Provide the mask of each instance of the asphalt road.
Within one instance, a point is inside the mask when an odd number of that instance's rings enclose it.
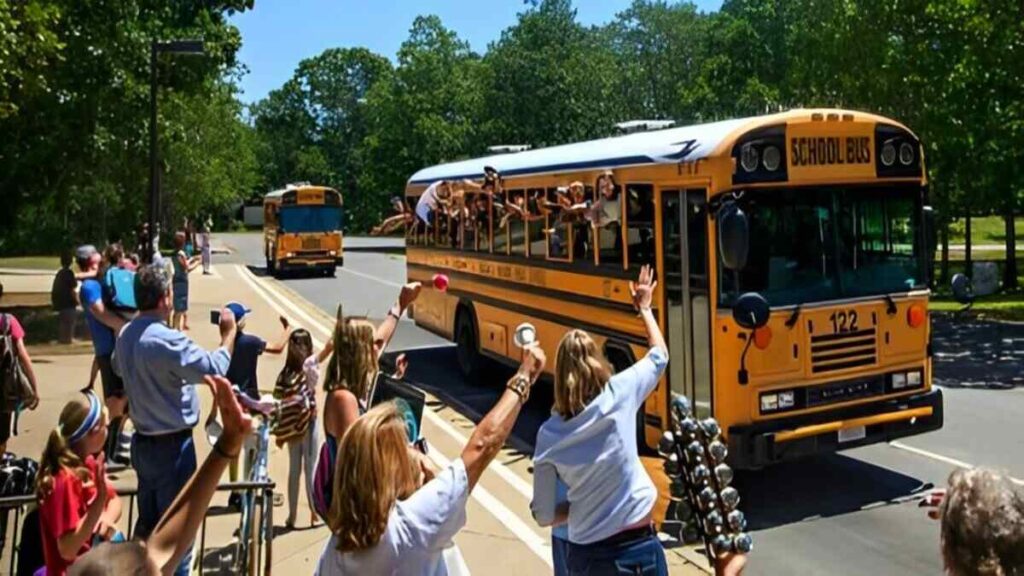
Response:
[[[945,394],[945,425],[942,430],[904,440],[896,445],[876,445],[741,474],[735,479],[756,545],[747,573],[753,575],[942,575],[938,526],[918,506],[916,497],[933,488],[942,486],[957,463],[992,466],[1024,479],[1024,441],[1018,437],[1024,415],[1024,326],[935,318],[935,378]],[[405,279],[405,263],[402,255],[387,252],[396,246],[396,241],[346,239],[345,267],[338,269],[336,278],[287,278],[286,285],[320,308],[333,313],[340,301],[348,314],[382,318]],[[411,363],[409,377],[474,420],[491,407],[504,379],[499,369],[490,383],[467,383],[460,377],[451,344],[404,320],[391,349],[406,350]],[[536,391],[517,425],[512,442],[517,450],[530,453],[538,427],[551,409],[550,391]],[[263,260],[259,234],[222,235],[220,239],[236,251],[230,258],[263,272]]]

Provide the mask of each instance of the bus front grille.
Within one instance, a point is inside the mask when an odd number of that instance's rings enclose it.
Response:
[[[877,358],[877,329],[873,327],[852,332],[815,336],[811,336],[812,372],[816,374],[875,365]]]
[[[303,238],[302,243],[302,250],[319,250],[321,245],[319,238]]]

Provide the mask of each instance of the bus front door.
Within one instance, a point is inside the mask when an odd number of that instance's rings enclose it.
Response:
[[[661,245],[663,249],[663,269],[660,276],[664,284],[666,319],[666,335],[671,361],[667,372],[672,393],[682,394],[691,400],[698,418],[712,416],[711,332],[710,301],[708,268],[708,209],[705,189],[663,189],[659,195],[662,214]]]

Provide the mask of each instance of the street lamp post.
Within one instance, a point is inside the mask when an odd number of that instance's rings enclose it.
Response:
[[[158,154],[157,109],[157,56],[162,53],[199,55],[204,53],[204,44],[202,40],[178,40],[164,42],[153,40],[151,44],[150,77],[150,183],[147,222],[148,227],[146,240],[148,244],[146,258],[151,264],[159,248],[159,232],[157,228],[157,224],[160,208],[160,174]]]

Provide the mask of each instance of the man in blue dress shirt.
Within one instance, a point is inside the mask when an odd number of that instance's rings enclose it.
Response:
[[[172,310],[171,283],[164,267],[152,265],[139,270],[135,278],[135,295],[140,314],[124,328],[116,342],[115,362],[124,381],[136,431],[132,444],[132,462],[138,476],[139,517],[136,527],[137,537],[146,538],[197,468],[192,432],[200,417],[200,405],[195,385],[208,375],[225,375],[229,366],[237,328],[231,309],[222,310],[220,324],[221,346],[213,352],[203,350],[183,333],[168,327],[167,322]],[[191,551],[177,568],[176,575],[188,575]]]

